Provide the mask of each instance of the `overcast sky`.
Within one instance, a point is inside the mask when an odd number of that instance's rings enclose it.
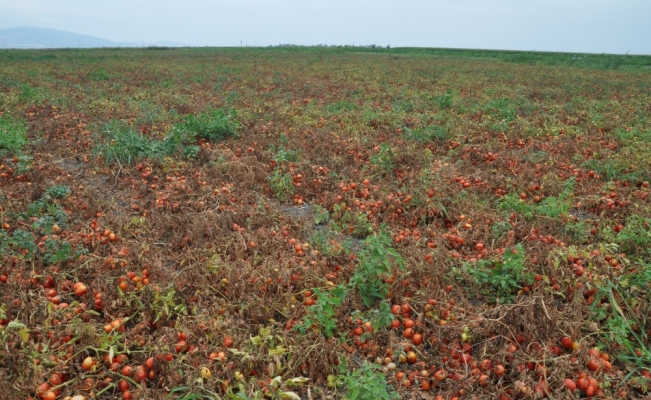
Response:
[[[404,46],[501,49],[609,53],[651,54],[651,0],[249,0],[0,0],[0,29],[23,26],[31,26],[64,30],[124,42],[132,42],[166,40],[204,46],[237,46],[242,41],[250,46],[286,43],[307,45],[322,44],[368,44]]]

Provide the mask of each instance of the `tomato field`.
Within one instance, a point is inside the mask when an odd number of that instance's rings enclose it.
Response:
[[[651,57],[409,49],[310,48],[148,49],[0,51],[0,363],[1,399],[425,399],[650,398],[651,385]]]

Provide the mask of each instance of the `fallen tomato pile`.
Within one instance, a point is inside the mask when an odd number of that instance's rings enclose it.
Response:
[[[565,66],[562,54],[556,67],[469,58],[473,52],[430,55],[397,50],[355,51],[350,49],[144,50],[4,51],[0,56],[0,379],[6,383],[0,397],[79,400],[90,398],[273,398],[426,399],[647,398],[651,387],[651,298],[651,122],[649,73],[608,70],[609,63],[592,69]]]

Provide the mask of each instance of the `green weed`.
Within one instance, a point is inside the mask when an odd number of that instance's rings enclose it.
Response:
[[[333,205],[333,210],[330,216],[330,224],[332,228],[345,234],[351,234],[356,237],[363,238],[373,232],[373,228],[365,213],[351,213],[345,203],[342,203]]]
[[[534,274],[527,272],[524,264],[526,259],[524,248],[520,243],[517,246],[507,249],[501,258],[496,260],[487,260],[483,259],[479,260],[475,263],[465,263],[459,268],[455,267],[451,274],[458,280],[462,282],[467,279],[471,279],[475,284],[479,286],[480,293],[486,296],[492,301],[498,300],[502,303],[510,303],[523,283],[529,284],[533,283]]]
[[[602,232],[607,239],[615,242],[625,253],[633,255],[646,255],[651,254],[651,218],[641,216],[637,214],[632,214],[626,220],[623,229],[619,232],[615,234],[610,227],[605,228]]]
[[[528,218],[533,217],[535,207],[531,205],[520,199],[520,197],[517,193],[513,192],[501,198],[499,202],[500,208],[504,210],[516,212]]]
[[[506,122],[510,122],[515,120],[516,114],[516,105],[513,100],[506,98],[489,101],[486,105],[484,109],[485,113],[494,117],[501,121]]]
[[[310,242],[313,248],[317,250],[323,254],[327,256],[335,256],[341,254],[344,250],[344,248],[335,238],[336,233],[328,229],[319,229],[314,232],[310,237]]]
[[[619,350],[615,357],[635,368],[646,368],[651,370],[651,335],[649,318],[651,310],[651,265],[644,261],[639,261],[630,266],[619,278],[596,282],[597,290],[592,308],[592,317],[605,327],[600,333],[607,342],[616,344]]]
[[[631,167],[630,161],[628,162],[617,159],[600,160],[594,159],[589,159],[582,163],[582,167],[586,169],[595,171],[598,174],[606,181],[619,180],[629,180],[633,181],[644,180],[642,179],[649,176],[643,172],[637,171]]]
[[[75,254],[72,245],[67,241],[61,241],[50,239],[46,239],[44,247],[45,251],[43,256],[44,264],[49,265],[55,264],[60,262],[64,262],[76,257],[81,254]]]
[[[325,106],[325,110],[328,114],[332,114],[337,115],[344,112],[348,112],[357,110],[357,105],[347,101],[340,100],[338,102],[331,104]]]
[[[8,164],[12,165],[18,173],[25,173],[29,171],[30,167],[33,163],[35,157],[25,154],[19,154],[18,156],[11,159],[7,159]]]
[[[568,221],[563,228],[562,232],[566,235],[572,238],[574,242],[580,244],[584,244],[587,242],[588,234],[588,228],[583,221],[573,221],[575,222]]]
[[[451,89],[447,89],[446,92],[441,95],[434,98],[434,101],[441,110],[449,109],[453,107],[454,103],[454,93]]]
[[[27,104],[36,103],[40,103],[46,100],[47,94],[45,90],[33,87],[28,84],[19,85],[20,90],[19,99],[22,102]]]
[[[10,236],[7,231],[3,230],[0,231],[0,252],[7,256],[11,255],[20,259],[31,259],[37,250],[34,238],[30,233],[20,229],[16,229]]]
[[[91,81],[103,81],[111,79],[111,76],[103,69],[99,69],[93,71],[88,74],[87,78]]]
[[[500,199],[500,208],[504,210],[513,211],[518,213],[528,218],[532,218],[535,214],[553,218],[558,218],[567,214],[571,207],[571,197],[576,182],[575,179],[568,179],[565,184],[563,190],[557,197],[551,196],[543,199],[540,203],[534,204],[530,204],[522,201],[517,193],[511,193]]]
[[[317,225],[323,224],[328,222],[330,218],[330,214],[328,210],[325,208],[319,205],[315,205],[314,223]]]
[[[345,400],[391,400],[400,398],[393,388],[387,384],[385,376],[381,372],[378,366],[367,362],[353,372],[347,371],[345,375],[340,376],[341,381],[346,388]]]
[[[282,145],[278,146],[272,145],[270,147],[270,151],[275,152],[275,155],[272,157],[276,164],[287,163],[297,163],[300,159],[300,153],[296,151],[287,149]]]
[[[51,186],[46,189],[44,193],[44,198],[55,199],[63,199],[70,195],[71,191],[70,187],[63,185],[56,184],[58,185]]]
[[[512,226],[509,222],[503,221],[498,221],[493,223],[491,227],[491,238],[495,240],[500,240],[506,236],[507,232],[514,228]]]
[[[382,173],[385,174],[392,172],[394,168],[394,157],[395,155],[392,147],[385,143],[381,143],[380,148],[378,152],[370,156],[369,160],[370,164]]]
[[[154,311],[155,315],[154,323],[160,321],[166,321],[179,316],[186,315],[188,314],[187,308],[181,299],[178,297],[174,288],[169,288],[166,293],[158,292],[155,293],[154,299],[151,303],[152,310]]]
[[[404,270],[405,266],[403,258],[390,246],[391,239],[389,234],[383,226],[380,233],[372,235],[365,240],[362,248],[358,254],[358,263],[347,288],[341,285],[329,290],[314,289],[314,293],[317,299],[316,303],[307,309],[307,314],[300,324],[295,327],[303,334],[315,324],[326,337],[331,337],[336,329],[336,307],[340,306],[346,295],[346,289],[355,290],[362,298],[363,303],[369,309],[364,313],[357,311],[352,314],[356,316],[361,316],[366,320],[370,320],[376,331],[389,325],[393,318],[389,305],[386,299],[390,286],[385,280],[391,274],[394,267]],[[379,301],[381,301],[378,308],[372,308]]]
[[[366,108],[362,110],[362,112],[361,119],[364,124],[370,126],[374,126],[380,121],[381,117],[380,113],[371,109]]]
[[[350,315],[355,319],[359,319],[363,321],[370,321],[374,332],[376,332],[383,328],[387,328],[395,318],[395,317],[391,311],[391,306],[387,300],[383,300],[377,309],[371,309],[364,312],[357,310]],[[361,337],[363,341],[369,333],[364,333]]]
[[[428,126],[411,129],[407,127],[403,128],[403,130],[407,139],[416,141],[421,143],[433,141],[440,141],[449,140],[452,136],[449,132],[446,126],[434,125],[430,125]]]
[[[393,102],[391,108],[396,111],[409,112],[415,111],[416,107],[415,103],[411,100],[404,99],[400,99]]]
[[[235,110],[216,109],[197,115],[188,115],[183,122],[175,125],[175,129],[186,134],[191,137],[195,136],[199,138],[203,138],[209,141],[214,142],[220,141],[228,138],[237,136],[237,132],[239,128],[239,124],[237,120],[237,114]]]
[[[296,325],[295,329],[304,334],[309,329],[316,325],[326,338],[332,337],[336,330],[337,315],[336,310],[342,303],[346,296],[346,290],[341,285],[329,290],[314,289],[314,295],[317,299],[315,304],[307,308],[306,314],[301,323]]]
[[[223,140],[229,137],[235,136],[239,126],[236,120],[234,111],[228,112],[218,109],[197,116],[188,115],[184,121],[174,126],[166,137],[161,140],[152,138],[134,130],[131,126],[114,120],[104,126],[102,137],[96,137],[96,143],[95,154],[103,156],[109,164],[119,162],[131,163],[140,158],[159,159],[177,154],[189,158],[196,158],[200,148],[195,144],[200,137],[213,142]]]
[[[629,144],[633,144],[638,141],[647,143],[651,143],[651,129],[645,131],[641,131],[635,128],[631,129],[616,128],[614,132],[615,137],[616,137],[623,142]]]
[[[405,262],[401,255],[394,250],[391,246],[391,236],[384,228],[381,231],[370,236],[365,240],[362,248],[358,253],[358,262],[350,282],[351,287],[355,289],[360,295],[365,306],[370,308],[379,301],[385,299],[388,294],[390,285],[386,281],[393,272],[394,268],[405,270]]]
[[[31,220],[31,227],[41,235],[53,235],[68,227],[69,214],[55,201],[66,198],[71,192],[69,187],[61,185],[56,185],[47,188],[42,198],[28,205],[27,210],[17,215],[18,220],[27,223]],[[18,229],[10,236],[4,231],[0,232],[0,249],[3,253],[10,254],[22,259],[32,259],[39,255],[35,241],[31,233]],[[49,237],[43,243],[40,256],[44,265],[49,265],[70,260],[87,252],[81,248],[74,249],[70,242],[57,238]]]
[[[271,188],[275,196],[282,201],[287,201],[290,195],[294,194],[294,186],[292,182],[292,176],[288,173],[283,173],[280,168],[276,168],[273,174],[268,177],[268,181]]]
[[[14,121],[7,116],[0,116],[0,153],[4,152],[13,153],[19,153],[23,147],[28,143],[27,136],[27,127],[20,121]]]
[[[114,120],[105,125],[101,136],[96,136],[95,141],[97,145],[94,151],[96,155],[102,156],[109,165],[117,162],[132,163],[141,158],[159,159],[176,154],[180,154],[189,158],[195,157],[198,153],[198,147],[193,145],[194,137],[180,130],[174,130],[162,140],[156,140],[136,131],[130,126]]]
[[[69,217],[68,213],[58,204],[53,200],[58,200],[63,199],[69,195],[71,191],[69,187],[61,185],[55,185],[46,189],[42,198],[29,204],[26,211],[18,215],[18,219],[26,222],[32,220],[32,227],[44,235],[50,235],[59,231],[67,228]]]

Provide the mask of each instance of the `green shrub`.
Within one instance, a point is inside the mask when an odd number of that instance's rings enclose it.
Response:
[[[27,134],[27,129],[22,122],[15,122],[6,116],[0,116],[0,152],[5,151],[12,153],[18,153],[28,142],[26,132]]]

